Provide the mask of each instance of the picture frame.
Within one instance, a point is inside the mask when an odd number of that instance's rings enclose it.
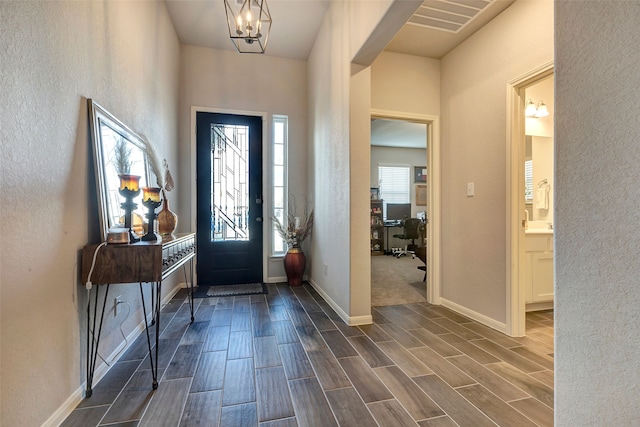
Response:
[[[373,200],[380,200],[380,195],[379,188],[370,188],[370,199]]]
[[[427,204],[427,185],[425,184],[417,184],[415,187],[415,193],[416,191],[415,197],[417,207],[418,206],[426,206]]]
[[[102,241],[106,241],[108,230],[120,224],[124,211],[121,205],[124,200],[118,191],[119,185],[118,173],[115,166],[115,147],[120,139],[128,145],[131,167],[131,174],[141,176],[140,182],[140,188],[145,187],[149,181],[149,167],[143,141],[141,137],[92,99],[87,99],[88,106],[96,186],[98,206],[99,210],[100,234]],[[132,213],[142,219],[146,212],[146,208],[140,203]]]
[[[426,183],[427,181],[427,170],[426,166],[415,166],[414,169],[414,183]]]

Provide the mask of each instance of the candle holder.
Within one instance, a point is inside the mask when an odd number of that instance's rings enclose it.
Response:
[[[160,237],[155,233],[154,224],[157,215],[154,210],[161,205],[160,196],[161,188],[155,187],[145,187],[143,190],[143,205],[148,208],[148,213],[146,214],[148,221],[147,233],[142,238],[143,241],[155,241]]]
[[[140,192],[139,184],[140,176],[135,175],[119,174],[120,181],[119,194],[125,198],[125,202],[121,203],[121,208],[125,210],[124,221],[124,225],[129,231],[129,242],[136,242],[141,239],[132,231],[132,212],[139,206],[133,202],[133,198],[137,196]]]

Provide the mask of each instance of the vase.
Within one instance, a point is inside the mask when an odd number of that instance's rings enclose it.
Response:
[[[284,268],[287,276],[288,286],[299,286],[302,284],[302,280],[306,265],[306,258],[303,252],[300,248],[295,247],[288,250],[284,258]]]
[[[158,232],[163,236],[172,235],[175,230],[177,226],[177,215],[170,210],[168,198],[164,197],[162,204],[162,209],[157,215]]]

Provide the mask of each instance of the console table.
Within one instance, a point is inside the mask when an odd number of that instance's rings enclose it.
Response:
[[[189,300],[192,324],[194,320],[193,285],[193,260],[196,254],[195,233],[170,235],[154,242],[142,241],[130,244],[87,245],[83,248],[82,261],[82,283],[86,284],[90,281],[92,285],[88,287],[87,315],[87,382],[86,397],[92,396],[92,384],[98,353],[98,349],[110,284],[135,283],[139,284],[153,380],[152,387],[156,390],[158,386],[157,373],[158,349],[160,321],[161,282],[182,267],[189,290]],[[152,348],[147,311],[143,290],[143,283],[149,283],[151,287],[151,306],[152,320],[151,325],[155,324],[155,359],[152,355]],[[98,314],[100,288],[105,289],[101,310]],[[91,292],[94,292],[93,313],[91,307]],[[190,277],[187,277],[187,263],[189,267]]]

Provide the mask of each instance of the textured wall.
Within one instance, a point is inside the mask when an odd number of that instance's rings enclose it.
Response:
[[[344,27],[346,18],[338,3],[332,3],[328,10],[308,61],[309,73],[309,108],[311,153],[314,176],[311,177],[316,210],[312,255],[313,272],[312,279],[346,313],[350,312],[350,210],[348,98],[349,90],[348,35]]]
[[[307,66],[305,61],[258,55],[240,55],[236,52],[185,45],[181,47],[180,105],[180,139],[179,146],[180,181],[192,183],[182,194],[181,202],[195,231],[195,172],[192,167],[196,161],[192,151],[191,124],[191,106],[267,113],[266,148],[263,154],[267,162],[271,161],[272,114],[287,115],[289,120],[288,161],[289,193],[295,197],[298,207],[302,209],[306,199],[312,204],[313,198],[307,192]],[[265,242],[265,259],[268,263],[268,278],[285,277],[282,258],[269,259],[271,240]],[[271,174],[264,170],[265,204],[265,218],[271,217],[266,213],[272,206],[269,191],[272,187]],[[271,225],[271,220],[265,220],[266,225]],[[310,274],[310,267],[305,273]]]
[[[2,191],[0,231],[2,237],[0,263],[2,412],[0,422],[4,426],[40,426],[69,398],[79,391],[84,380],[85,310],[84,288],[78,285],[79,250],[96,235],[90,232],[96,225],[95,190],[91,183],[86,98],[93,98],[135,130],[146,135],[173,164],[175,150],[171,148],[177,136],[177,65],[179,44],[162,2],[49,2],[1,1],[0,6],[0,50],[2,57],[0,80],[0,126],[2,130],[0,180]],[[124,317],[124,309],[117,319],[109,314],[100,352],[106,358],[122,340],[118,328]],[[138,292],[124,285],[112,287],[111,292],[119,293],[132,304],[132,314],[122,326],[126,335],[141,319],[137,312]]]
[[[507,276],[506,255],[506,174],[507,156],[506,90],[508,82],[550,61],[553,57],[553,2],[519,0],[448,55],[441,60],[442,162],[442,297],[499,322],[506,322],[506,280]],[[467,182],[475,182],[475,197],[466,197]]]
[[[556,322],[556,426],[640,426],[639,387],[640,321],[638,316],[640,264],[640,212],[638,184],[640,180],[640,130],[639,113],[640,57],[637,50],[640,45],[640,3],[621,1],[556,1],[556,155],[556,286],[555,290]]]
[[[323,23],[309,58],[309,86],[310,171],[313,175],[310,184],[315,197],[316,223],[312,259],[313,268],[312,279],[349,317],[370,316],[370,288],[368,240],[364,225],[369,223],[368,196],[369,163],[367,141],[369,140],[368,121],[370,106],[369,94],[365,86],[370,79],[370,71],[354,66],[350,62],[363,45],[368,45],[368,57],[376,45],[380,51],[405,21],[409,1],[388,2],[384,1],[371,8],[364,2],[332,2]],[[375,29],[381,27],[395,29],[380,36]],[[364,174],[354,178],[351,173],[355,171]]]
[[[374,109],[386,110],[401,113],[420,114],[438,116],[440,112],[440,60],[384,51],[375,61],[372,65],[371,104]]]

